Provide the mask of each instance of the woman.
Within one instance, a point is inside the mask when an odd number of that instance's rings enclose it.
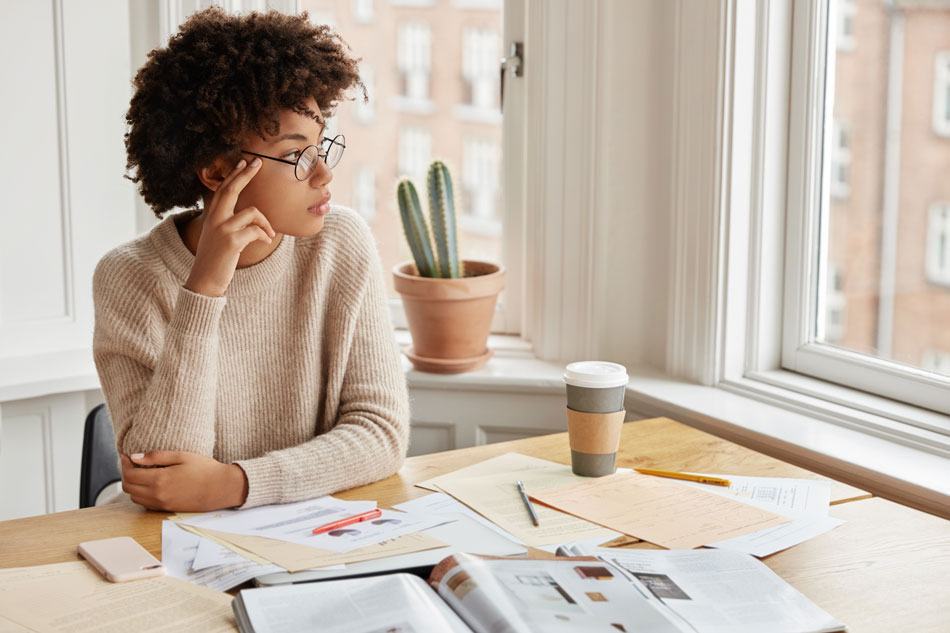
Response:
[[[409,413],[405,382],[392,334],[378,256],[368,227],[353,211],[330,205],[331,169],[343,154],[344,139],[328,139],[323,123],[350,88],[362,88],[356,63],[342,39],[303,16],[254,13],[236,18],[213,8],[194,14],[164,48],[156,49],[135,77],[126,138],[130,176],[159,218],[175,207],[201,207],[163,218],[149,233],[108,253],[96,268],[94,355],[121,456],[123,488],[141,506],[168,511],[199,511],[297,501],[368,483],[394,473],[403,461],[408,443]]]

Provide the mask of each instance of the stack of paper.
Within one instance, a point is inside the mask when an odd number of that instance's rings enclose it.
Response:
[[[383,510],[379,518],[322,534],[313,535],[313,528],[375,508],[376,502],[349,502],[327,497],[297,503],[267,506],[241,511],[228,510],[196,515],[181,515],[163,525],[163,560],[171,575],[223,591],[255,577],[276,572],[342,568],[343,564],[443,547],[445,543],[420,532],[453,519],[444,517],[434,518],[422,514]]]
[[[744,552],[759,557],[767,556],[815,537],[845,523],[845,521],[828,516],[831,493],[831,482],[801,479],[739,476],[731,475],[710,475],[729,479],[732,483],[728,488],[679,480],[675,483],[701,489],[792,518],[789,523],[724,540],[706,543],[707,546]]]

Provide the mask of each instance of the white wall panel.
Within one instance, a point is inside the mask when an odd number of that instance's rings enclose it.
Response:
[[[419,423],[412,422],[411,427],[411,435],[408,456],[414,456],[449,450],[457,449],[455,438],[455,426],[451,424]]]
[[[49,417],[40,411],[25,415],[13,415],[7,412],[5,404],[0,426],[0,520],[43,514],[47,511],[47,488],[45,438],[49,429]]]
[[[11,326],[31,321],[66,317],[62,212],[63,175],[59,142],[61,129],[59,116],[60,74],[58,70],[61,45],[53,28],[55,16],[53,2],[18,2],[6,4],[0,26],[0,81],[5,93],[0,118],[0,135],[5,150],[0,154],[0,181],[4,194],[5,227],[0,236],[0,333],[11,331]]]
[[[124,177],[124,115],[130,96],[129,12],[126,1],[116,0],[83,3],[48,0],[44,2],[8,3],[0,29],[0,78],[6,94],[0,119],[0,134],[6,150],[0,158],[0,181],[5,197],[2,213],[4,231],[0,232],[0,363],[5,358],[44,354],[90,346],[93,320],[91,289],[92,272],[99,258],[110,248],[134,236],[135,216],[132,185]]]
[[[0,501],[0,520],[75,509],[78,504],[82,441],[86,402],[83,391],[73,393],[7,402],[0,407]]]

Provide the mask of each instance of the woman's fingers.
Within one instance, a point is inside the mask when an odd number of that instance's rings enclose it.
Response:
[[[216,190],[209,206],[209,219],[216,223],[224,222],[234,214],[234,208],[240,193],[258,171],[262,162],[260,158],[256,157],[248,164],[243,158],[222,182],[221,186]]]
[[[269,237],[275,237],[276,233],[271,226],[267,218],[255,207],[247,207],[239,212],[235,213],[233,217],[225,222],[223,228],[227,229],[238,230],[243,229],[252,224],[254,224],[262,228]]]

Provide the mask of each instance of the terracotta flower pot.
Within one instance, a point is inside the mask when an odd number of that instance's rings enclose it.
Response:
[[[460,373],[477,369],[484,365],[493,353],[486,346],[498,295],[504,286],[505,269],[493,263],[465,260],[463,266],[466,277],[455,279],[419,277],[414,262],[404,262],[393,268],[394,288],[401,294],[414,346],[406,354],[417,370],[436,373]]]

